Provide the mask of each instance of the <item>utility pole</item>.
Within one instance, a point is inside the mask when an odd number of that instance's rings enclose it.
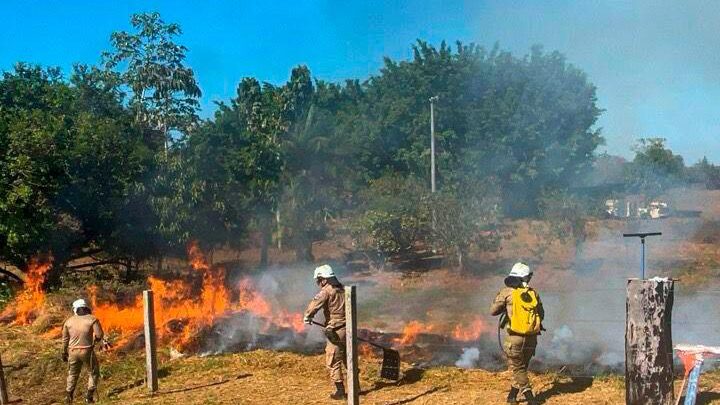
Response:
[[[434,103],[439,100],[439,96],[434,96],[429,98],[430,106],[430,115],[431,137],[431,192],[435,194],[436,188],[436,177],[435,154],[435,137],[434,114]]]
[[[435,194],[436,190],[436,176],[435,153],[435,136],[434,113],[434,103],[440,98],[437,95],[429,98],[430,106],[431,147],[431,193]],[[433,233],[436,229],[436,214],[434,205],[433,203],[432,214],[432,225]],[[436,254],[436,249],[433,247],[432,251]]]

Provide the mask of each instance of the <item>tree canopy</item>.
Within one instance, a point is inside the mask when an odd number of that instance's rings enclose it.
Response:
[[[596,104],[595,88],[582,71],[568,63],[562,54],[535,47],[520,58],[497,47],[487,50],[474,44],[438,45],[417,41],[411,60],[385,60],[381,70],[364,81],[352,79],[335,83],[315,78],[305,65],[294,68],[285,84],[271,84],[252,77],[240,78],[235,98],[218,104],[214,117],[201,121],[198,116],[200,86],[186,60],[188,50],[180,42],[181,28],[165,21],[156,12],[131,16],[132,31],[111,34],[111,47],[97,66],[76,66],[67,80],[58,69],[19,64],[0,79],[0,259],[22,267],[33,255],[52,252],[62,265],[81,255],[91,255],[101,261],[138,261],[174,253],[194,239],[208,247],[225,246],[241,248],[258,234],[265,259],[270,241],[295,249],[298,260],[313,260],[312,244],[350,223],[358,242],[388,256],[411,248],[416,243],[429,243],[444,250],[461,264],[470,247],[490,248],[493,227],[499,217],[538,215],[545,197],[563,190],[592,165],[596,148],[604,141],[595,123],[601,111]],[[436,124],[439,192],[430,196],[429,98],[437,95]],[[653,161],[657,144],[647,144],[635,162]]]

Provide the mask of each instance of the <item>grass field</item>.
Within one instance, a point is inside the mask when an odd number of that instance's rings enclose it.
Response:
[[[203,357],[192,356],[171,360],[166,350],[160,350],[160,392],[151,398],[143,386],[144,360],[140,352],[123,355],[99,353],[103,378],[99,391],[102,404],[312,404],[341,403],[327,399],[330,391],[322,356],[260,350],[242,353]],[[402,380],[396,383],[378,379],[378,362],[372,358],[362,358],[361,363],[361,402],[367,404],[503,404],[509,376],[506,372],[495,373],[482,370],[465,370],[452,367],[418,368],[403,363]],[[39,337],[26,327],[1,327],[0,332],[3,361],[12,399],[22,399],[23,403],[40,405],[60,403],[63,398],[65,367],[59,358],[59,341]],[[622,377],[615,375],[600,376],[593,378],[574,378],[554,373],[540,373],[531,377],[539,397],[547,404],[624,404],[624,387]],[[703,374],[698,404],[720,404],[720,372]]]
[[[680,276],[673,319],[675,340],[720,346],[714,315],[702,324],[693,325],[698,307],[715,311],[720,271],[720,195],[705,191],[701,196],[684,193],[674,197],[686,202],[674,204],[682,209],[703,211],[702,218],[670,218],[657,221],[594,221],[588,224],[588,238],[580,243],[546,238],[545,223],[526,221],[507,222],[511,234],[497,252],[475,252],[465,273],[435,263],[425,267],[383,272],[344,269],[343,280],[361,289],[358,312],[362,328],[397,333],[412,319],[434,326],[433,333],[448,334],[454,325],[468,325],[478,316],[487,317],[487,308],[509,266],[516,260],[530,258],[536,274],[533,282],[548,303],[548,332],[540,342],[539,354],[551,348],[555,331],[568,324],[575,332],[574,345],[592,337],[593,348],[612,349],[622,357],[622,330],[624,323],[624,285],[628,277],[637,277],[639,243],[622,239],[623,231],[660,230],[664,236],[650,241],[648,267],[651,274]],[[171,359],[168,347],[160,349],[160,392],[151,398],[143,387],[144,359],[139,349],[98,354],[102,364],[101,404],[312,404],[333,403],[327,397],[331,390],[320,353],[305,354],[263,350],[203,357],[193,356]],[[68,303],[83,289],[67,289],[49,296],[41,315],[30,327],[0,325],[0,350],[12,397],[28,404],[52,404],[62,401],[66,372],[59,356],[60,340],[49,332],[63,321]],[[509,378],[508,373],[440,366],[430,367],[427,362],[403,365],[403,378],[397,383],[379,380],[377,359],[361,357],[362,404],[504,404]],[[621,375],[575,376],[546,372],[531,375],[536,392],[546,404],[624,404],[624,383]],[[273,271],[279,288],[271,298],[282,301],[285,309],[299,312],[315,291],[309,276],[312,267],[294,265],[291,252],[273,252]],[[249,249],[242,252],[215,252],[213,261],[243,272],[256,263],[258,250]],[[698,404],[720,404],[720,372],[703,373]],[[342,241],[328,241],[316,245],[317,260],[342,265],[344,259]],[[484,336],[494,340],[492,320],[488,318]],[[593,324],[594,316],[602,323]]]

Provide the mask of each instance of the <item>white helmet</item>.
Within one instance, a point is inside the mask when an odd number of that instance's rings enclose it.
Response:
[[[529,266],[521,262],[519,262],[514,264],[508,276],[512,276],[522,278],[531,275],[531,272]]]
[[[72,308],[74,313],[77,315],[77,310],[81,308],[89,308],[88,304],[87,303],[84,299],[76,299],[72,304]]]
[[[315,267],[314,274],[314,279],[323,278],[327,279],[328,278],[335,277],[335,274],[331,266],[327,265],[323,265],[316,268]]]

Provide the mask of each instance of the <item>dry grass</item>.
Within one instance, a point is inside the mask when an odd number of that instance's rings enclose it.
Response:
[[[544,240],[543,224],[517,220],[510,224],[513,234],[497,252],[476,253],[472,258],[476,267],[466,275],[447,269],[437,269],[413,276],[392,272],[371,274],[372,281],[382,287],[361,306],[361,319],[368,319],[364,327],[397,330],[398,323],[420,312],[430,318],[455,322],[454,309],[466,305],[483,309],[487,303],[474,300],[481,290],[494,290],[511,261],[529,257],[534,259],[539,287],[545,290],[562,289],[583,277],[583,271],[612,280],[622,280],[630,273],[635,274],[637,244],[625,242],[620,233],[639,224],[632,221],[596,221],[588,225],[591,236],[583,245],[579,261],[577,246],[569,240]],[[321,355],[306,355],[262,350],[237,354],[207,357],[190,357],[171,361],[168,350],[160,351],[161,374],[159,394],[149,397],[143,388],[144,364],[142,353],[99,355],[102,365],[101,404],[315,404],[332,403],[327,397],[331,389]],[[659,273],[680,276],[684,287],[717,288],[707,282],[719,274],[720,193],[698,193],[671,196],[684,201],[672,203],[677,209],[703,210],[702,219],[674,218],[643,224],[662,231],[665,236],[652,241],[648,265]],[[402,382],[391,384],[378,378],[378,366],[373,358],[361,361],[362,403],[370,404],[503,404],[506,396],[509,374],[441,367],[424,370],[405,364]],[[12,398],[22,398],[24,404],[42,405],[60,402],[64,391],[65,367],[59,357],[60,341],[43,335],[62,320],[70,298],[52,296],[37,323],[27,328],[0,326],[0,348]],[[546,404],[624,404],[624,383],[620,377],[573,378],[547,373],[532,376],[535,389]],[[698,404],[720,404],[720,372],[703,373]],[[240,252],[216,252],[213,259],[217,262],[254,266],[260,256],[256,248]],[[315,245],[318,260],[342,261],[343,249],[329,241]],[[272,263],[281,266],[292,263],[294,258],[290,250],[272,251]],[[448,285],[452,286],[454,294],[447,294]],[[416,303],[410,309],[406,302]],[[363,312],[373,310],[372,316]]]
[[[103,378],[100,391],[101,404],[316,404],[334,403],[327,398],[331,388],[323,364],[323,356],[260,350],[238,354],[204,357],[193,357],[171,360],[165,351],[161,351],[161,367],[160,392],[151,398],[142,385],[144,361],[140,352],[127,355],[100,354]],[[367,404],[500,404],[504,402],[509,375],[505,372],[497,373],[480,370],[465,370],[449,367],[420,369],[404,364],[402,380],[397,384],[378,379],[378,363],[368,357],[361,361],[362,402]],[[4,360],[12,398],[20,398],[27,404],[54,404],[62,399],[65,369],[57,355],[59,342],[38,337],[26,328],[1,327],[0,332]],[[622,404],[624,400],[623,383],[621,377],[574,378],[549,373],[532,376],[534,387],[546,404]],[[702,381],[703,392],[699,403],[720,403],[719,373],[706,373]]]

